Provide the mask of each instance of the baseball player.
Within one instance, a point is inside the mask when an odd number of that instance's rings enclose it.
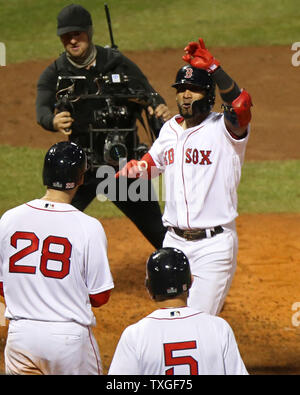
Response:
[[[114,285],[107,258],[107,239],[103,228],[99,221],[74,208],[70,203],[78,187],[82,183],[86,167],[86,155],[80,147],[71,142],[59,142],[52,146],[45,156],[43,172],[43,181],[47,188],[45,196],[7,211],[0,220],[0,291],[5,299],[6,307],[5,316],[9,321],[8,335],[5,350],[5,368],[7,374],[58,375],[81,374],[102,374],[101,360],[97,344],[90,328],[96,324],[92,308],[101,306],[109,300],[110,291]]]
[[[183,251],[189,259],[194,279],[189,295],[188,305],[211,314],[219,314],[232,281],[236,266],[238,243],[235,222],[237,215],[237,189],[241,175],[241,169],[250,130],[249,124],[251,117],[251,98],[246,90],[240,90],[236,83],[221,67],[219,61],[215,59],[205,47],[203,40],[199,38],[199,43],[192,42],[185,48],[186,54],[183,59],[191,64],[183,66],[178,72],[173,86],[176,90],[176,97],[179,113],[164,124],[157,139],[149,151],[140,161],[129,161],[116,176],[139,177],[152,177],[163,172],[166,191],[166,198],[163,221],[168,230],[164,239],[163,246],[175,247]],[[224,113],[212,112],[215,101],[215,85],[217,85],[223,102]]]
[[[248,373],[239,352],[237,344],[232,330],[224,319],[201,312],[186,306],[187,296],[192,280],[188,259],[183,252],[177,249],[165,247],[155,252],[148,259],[146,270],[146,287],[159,308],[138,322],[126,328],[122,334],[113,357],[108,374],[113,375],[247,375]]]

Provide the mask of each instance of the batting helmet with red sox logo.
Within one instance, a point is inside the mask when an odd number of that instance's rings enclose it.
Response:
[[[154,299],[159,298],[173,298],[189,290],[192,281],[190,267],[188,259],[184,253],[179,249],[168,247],[164,247],[151,254],[147,261],[146,268],[146,286],[150,294]]]
[[[45,156],[43,171],[43,183],[51,189],[62,190],[67,190],[75,188],[79,184],[83,174],[87,169],[87,160],[86,155],[82,148],[72,142],[64,141],[55,144],[49,149]]]
[[[205,91],[206,94],[204,98],[193,103],[194,109],[198,111],[203,113],[210,112],[215,102],[215,84],[211,76],[206,70],[193,67],[189,65],[185,65],[179,69],[176,76],[175,83],[171,86],[177,89],[182,86],[185,86],[187,90],[189,87],[198,89]]]

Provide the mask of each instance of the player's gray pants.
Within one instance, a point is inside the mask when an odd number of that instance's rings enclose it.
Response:
[[[190,263],[192,273],[194,277],[193,283],[189,293],[188,304],[189,306],[213,315],[218,315],[222,309],[225,299],[230,287],[236,268],[238,244],[238,240],[234,222],[228,225],[223,226],[224,232],[213,237],[194,241],[188,241],[178,236],[172,231],[168,231],[163,242],[163,247],[173,247],[182,250],[188,258]]]
[[[97,375],[102,374],[102,369],[98,346],[90,328],[78,324],[74,322],[48,322],[20,319],[22,320],[10,320],[8,334],[5,350],[5,364],[6,374],[13,375]]]

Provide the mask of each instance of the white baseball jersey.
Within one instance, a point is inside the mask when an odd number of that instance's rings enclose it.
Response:
[[[60,322],[76,322],[85,326],[95,325],[95,318],[91,308],[89,294],[97,294],[110,289],[114,286],[107,258],[107,242],[105,233],[99,221],[81,212],[69,204],[49,202],[44,200],[37,199],[5,212],[0,221],[0,279],[4,284],[4,291],[6,306],[5,316],[9,319],[21,319]]]
[[[229,223],[237,217],[237,189],[241,174],[241,168],[244,158],[245,150],[249,135],[249,126],[247,137],[240,139],[234,139],[227,130],[224,121],[224,114],[212,112],[200,125],[184,130],[178,122],[182,118],[178,115],[174,116],[171,120],[165,123],[161,130],[158,138],[154,143],[149,152],[157,167],[164,172],[166,193],[166,201],[163,220],[165,226],[178,227],[182,229],[207,228]]]
[[[234,375],[247,375],[248,373],[239,352],[237,344],[232,330],[224,319],[203,313],[188,307],[159,309],[155,311],[138,322],[126,328],[122,334],[113,357],[108,374],[113,375]]]

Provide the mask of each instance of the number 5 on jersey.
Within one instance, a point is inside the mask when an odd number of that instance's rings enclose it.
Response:
[[[168,366],[189,365],[191,375],[198,375],[198,362],[192,357],[188,355],[178,356],[173,356],[173,352],[180,350],[196,349],[197,347],[196,341],[189,341],[185,342],[180,342],[164,344],[165,365]],[[166,375],[174,375],[174,367],[173,367],[165,371]]]

